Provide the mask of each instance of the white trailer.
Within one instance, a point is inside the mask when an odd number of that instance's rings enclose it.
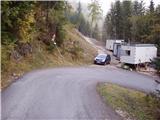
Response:
[[[135,44],[133,45],[121,45],[121,53],[120,60],[122,63],[135,64],[148,63],[156,57],[157,57],[157,47],[156,49],[155,45],[151,44]]]
[[[116,39],[112,40],[114,39],[108,39],[110,40],[106,40],[106,49],[114,51],[113,50],[114,43],[121,43],[125,41],[123,40],[118,39],[120,40],[117,39],[116,41]]]

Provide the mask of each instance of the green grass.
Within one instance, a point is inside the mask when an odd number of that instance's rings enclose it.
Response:
[[[101,96],[103,96],[105,102],[111,106],[116,110],[114,111],[120,110],[128,114],[125,115],[130,117],[129,118],[140,120],[157,120],[160,118],[160,114],[158,111],[158,110],[160,107],[160,102],[159,98],[156,98],[156,97],[152,95],[148,95],[142,92],[137,91],[119,86],[117,85],[111,84],[107,83],[109,84],[99,84],[97,87],[97,89]]]

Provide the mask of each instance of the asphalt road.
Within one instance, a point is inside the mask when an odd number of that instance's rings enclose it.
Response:
[[[80,67],[69,67],[50,69],[40,70],[31,72],[27,74],[21,79],[16,81],[9,87],[2,92],[2,120],[75,120],[79,119],[84,120],[121,120],[120,116],[115,113],[110,107],[105,105],[96,91],[96,84],[99,82],[109,82],[119,84],[128,87],[143,91],[150,92],[154,91],[156,83],[154,81],[152,77],[142,75],[135,72],[131,72],[123,70],[110,66],[96,66],[92,66]]]

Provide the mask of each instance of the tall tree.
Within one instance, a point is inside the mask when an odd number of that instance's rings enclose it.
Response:
[[[86,28],[85,26],[86,33],[85,31],[86,35],[86,36],[90,37],[91,30],[91,26],[89,21],[86,22]]]
[[[142,15],[141,16],[145,14],[145,2],[144,4],[143,0],[141,0],[140,4],[139,2],[138,15]]]
[[[84,31],[82,30],[83,28],[84,23],[85,25],[85,20],[83,14],[81,13],[82,11],[82,9],[80,1],[79,0],[77,11],[77,26],[79,31]]]
[[[105,42],[107,38],[107,32],[108,34],[107,29],[109,26],[109,24],[107,24],[108,20],[107,21],[107,16],[106,16],[103,24],[102,33],[102,41]]]
[[[144,2],[141,0],[139,3],[137,0],[133,2],[133,8],[132,15],[136,16],[140,16],[141,14],[141,16],[144,15],[145,11]]]
[[[151,0],[150,3],[149,10],[152,15],[154,12],[154,4],[153,0]]]
[[[159,4],[156,8],[156,14],[160,16],[160,6]]]
[[[80,1],[79,0],[77,11],[79,16],[81,13],[82,9]]]
[[[95,24],[96,21],[97,23],[97,20],[101,18],[102,12],[101,6],[99,4],[97,0],[93,0],[88,6],[89,11],[90,11],[89,15],[91,18],[91,24],[92,28],[94,23]],[[92,36],[92,30],[91,32],[91,38]]]
[[[115,38],[118,39],[116,38],[121,39],[123,38],[123,23],[122,10],[121,4],[119,0],[117,2],[116,0],[115,7],[115,14],[114,12],[115,20]]]
[[[145,12],[145,9],[143,1],[137,2],[139,1],[135,1],[134,0],[133,5],[132,15],[129,19],[132,25],[131,30],[132,42],[136,42],[136,41],[140,40],[140,32],[141,28],[139,27],[142,26],[138,24],[139,19],[143,17]]]
[[[123,27],[124,27],[123,32],[123,36],[125,37],[122,37],[126,40],[125,41],[129,42],[131,39],[131,23],[129,19],[130,16],[131,18],[132,12],[132,8],[131,4],[132,6],[131,1],[124,1],[122,2],[123,12],[123,22],[124,20]]]
[[[116,34],[115,29],[115,6],[112,2],[111,7],[111,8],[107,15],[106,15],[103,27],[103,32],[102,36],[103,40],[106,40],[107,38],[111,39],[115,39],[115,32]]]
[[[97,22],[96,24],[93,31],[93,38],[97,39],[95,40],[100,40],[101,38],[100,39],[100,34]]]
[[[80,20],[79,24],[78,29],[81,33],[85,34],[85,31],[86,27],[85,29],[86,25],[86,21],[82,13],[79,18],[79,22]]]

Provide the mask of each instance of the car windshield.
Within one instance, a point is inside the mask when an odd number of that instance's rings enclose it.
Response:
[[[105,55],[98,55],[97,58],[105,58],[107,56]]]

